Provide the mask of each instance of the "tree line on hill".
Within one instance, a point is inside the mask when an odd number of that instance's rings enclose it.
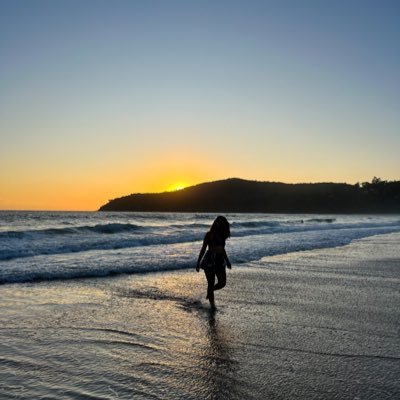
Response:
[[[213,212],[224,213],[233,212],[266,213],[400,213],[400,181],[388,181],[374,177],[371,182],[357,183],[353,185],[344,183],[316,183],[290,184],[275,182],[266,182],[252,181],[235,178],[199,184],[178,191],[161,193],[133,194],[111,200],[100,208],[100,211],[131,211],[184,212]]]

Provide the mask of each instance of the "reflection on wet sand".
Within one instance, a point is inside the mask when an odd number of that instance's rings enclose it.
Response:
[[[209,394],[207,398],[214,399],[242,399],[244,394],[242,384],[238,379],[237,374],[237,367],[238,363],[234,358],[233,350],[230,345],[232,338],[230,337],[231,331],[218,319],[218,313],[210,310],[207,316],[206,334],[208,347],[202,359],[202,365],[206,373],[204,377],[205,381],[204,384],[207,385]]]

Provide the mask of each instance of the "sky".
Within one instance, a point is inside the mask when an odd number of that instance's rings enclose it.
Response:
[[[0,209],[51,210],[95,210],[112,198],[139,192],[159,192],[203,182],[234,177],[264,181],[299,182],[368,182],[375,176],[389,180],[400,180],[400,1],[359,0],[318,1],[304,0],[255,1],[93,0],[43,1],[0,0]]]

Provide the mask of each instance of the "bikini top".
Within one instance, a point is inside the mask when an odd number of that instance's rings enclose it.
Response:
[[[209,232],[209,237],[208,244],[209,248],[220,247],[224,247],[225,245],[225,241],[222,237],[217,234],[213,232]]]

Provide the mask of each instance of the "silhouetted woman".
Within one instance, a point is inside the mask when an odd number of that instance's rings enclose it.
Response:
[[[213,310],[216,310],[214,299],[214,291],[221,289],[226,285],[226,271],[225,267],[231,268],[231,264],[227,256],[225,249],[225,242],[230,236],[230,228],[229,223],[226,218],[222,216],[218,216],[213,223],[210,229],[206,234],[203,243],[198,259],[196,270],[199,273],[200,268],[204,269],[208,284],[207,297]],[[217,277],[218,281],[215,285],[215,277]],[[206,251],[208,245],[208,250]]]

